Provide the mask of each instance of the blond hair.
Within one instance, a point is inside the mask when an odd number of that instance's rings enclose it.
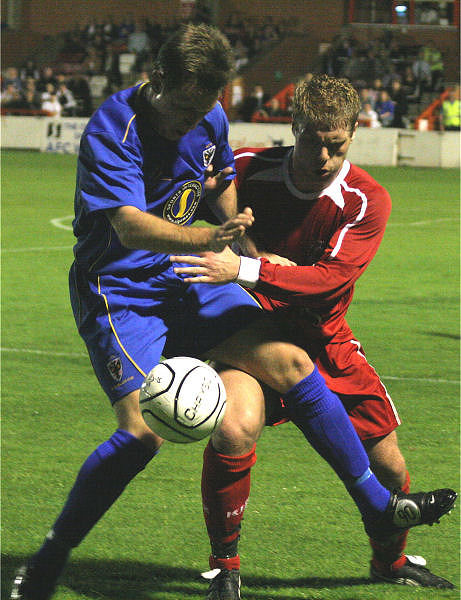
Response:
[[[357,120],[361,107],[359,95],[352,85],[346,80],[324,75],[314,75],[311,80],[302,82],[296,88],[293,101],[293,131],[299,132],[307,127],[313,129],[321,131],[330,131],[336,129],[344,129],[352,132]]]

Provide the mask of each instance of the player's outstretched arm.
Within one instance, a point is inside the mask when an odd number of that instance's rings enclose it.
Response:
[[[124,206],[119,208],[105,211],[121,242],[127,248],[148,250],[156,252],[172,253],[201,252],[209,250],[219,252],[227,245],[239,239],[252,224],[254,219],[251,210],[244,211],[227,220],[217,228],[199,227],[182,227],[131,206]]]
[[[237,255],[227,246],[223,251],[219,253],[209,252],[201,253],[200,256],[171,256],[170,261],[181,265],[174,268],[175,273],[184,277],[185,282],[190,283],[198,283],[221,284],[239,280],[241,262],[241,258]],[[286,258],[274,254],[266,253],[262,255],[272,263],[287,266],[294,266],[297,264]]]
[[[198,256],[171,256],[170,261],[174,263],[179,263],[183,266],[176,266],[174,270],[176,274],[183,276],[186,283],[197,283],[220,284],[231,282],[236,280],[238,276],[240,267],[240,257],[233,252],[228,246],[223,251],[218,253],[212,252],[205,252]]]

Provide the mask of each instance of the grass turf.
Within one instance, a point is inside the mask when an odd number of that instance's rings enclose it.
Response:
[[[106,398],[99,388],[74,325],[68,300],[67,273],[72,257],[73,236],[70,230],[76,157],[4,151],[2,189],[2,597],[6,599],[15,567],[37,548],[60,509],[80,465],[90,451],[113,432],[115,423]],[[403,423],[399,430],[400,443],[410,470],[414,490],[448,486],[459,490],[459,178],[456,170],[401,168],[369,168],[370,173],[391,191],[394,206],[388,230],[376,259],[359,282],[349,320],[398,407]],[[419,528],[410,533],[408,552],[426,556],[433,571],[455,582],[458,591],[422,590],[370,583],[368,579],[369,550],[358,513],[340,483],[291,425],[266,430],[258,445],[258,462],[253,471],[253,489],[244,522],[241,544],[243,596],[246,600],[388,600],[459,598],[459,510],[432,528]],[[61,600],[199,600],[207,589],[198,574],[207,568],[208,543],[201,515],[200,488],[201,455],[206,441],[184,446],[169,444],[132,484],[72,556],[55,597]]]

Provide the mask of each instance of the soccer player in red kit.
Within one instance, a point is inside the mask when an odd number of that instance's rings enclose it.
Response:
[[[383,485],[409,492],[410,480],[395,430],[400,423],[396,409],[377,373],[368,363],[360,343],[354,336],[345,318],[354,293],[354,285],[378,250],[391,209],[389,193],[367,173],[347,160],[346,154],[356,132],[360,102],[356,91],[348,82],[321,74],[298,86],[294,97],[293,118],[294,147],[245,148],[235,151],[239,204],[252,208],[255,220],[243,257],[227,249],[221,253],[204,253],[198,257],[171,257],[173,261],[188,264],[175,269],[190,282],[215,284],[234,280],[247,287],[265,309],[275,312],[293,341],[307,350],[332,391],[340,397],[368,453],[371,466]],[[255,444],[265,423],[283,418],[283,408],[273,394],[248,375],[226,368],[222,373],[224,381],[240,381],[241,405],[233,405],[220,430],[214,434],[205,451],[202,484],[204,512],[212,549],[210,567],[221,570],[210,585],[208,600],[232,600],[241,596],[230,576],[241,568],[237,548],[243,514],[249,496],[251,467],[255,462]],[[427,587],[452,588],[452,584],[426,569],[424,558],[404,555],[408,531],[372,539],[371,577],[376,580]]]

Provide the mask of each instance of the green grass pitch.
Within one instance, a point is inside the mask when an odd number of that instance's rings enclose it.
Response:
[[[89,452],[113,432],[115,421],[105,396],[99,388],[74,325],[67,293],[67,272],[72,259],[73,236],[70,230],[76,157],[4,151],[2,162],[2,596],[6,600],[14,568],[38,547],[57,514],[81,464]],[[376,258],[359,283],[349,320],[398,407],[403,423],[399,430],[400,443],[407,460],[414,490],[449,486],[459,491],[459,179],[457,170],[402,168],[369,168],[370,173],[389,189],[393,198],[393,211],[386,235]],[[410,533],[408,553],[424,555],[433,571],[454,581],[458,588],[454,592],[371,584],[368,579],[369,548],[358,513],[341,484],[291,425],[266,430],[258,446],[258,462],[253,471],[253,489],[243,525],[241,544],[243,596],[246,600],[411,600],[459,598],[459,508],[435,527],[418,528]],[[200,488],[201,457],[205,441],[185,446],[168,444],[74,552],[56,593],[57,600],[200,600],[207,587],[198,574],[207,568],[208,544],[201,513]]]

